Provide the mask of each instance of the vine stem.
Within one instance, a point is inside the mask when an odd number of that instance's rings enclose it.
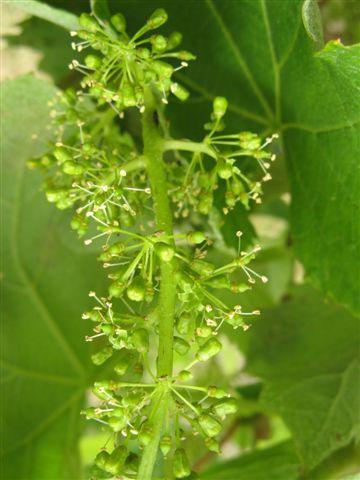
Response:
[[[163,162],[164,142],[157,121],[157,105],[155,97],[150,86],[144,90],[145,108],[142,118],[144,151],[143,152],[146,159],[146,168],[148,173],[153,200],[157,229],[165,232],[169,239],[168,243],[173,245],[173,222],[168,194],[167,181]],[[159,298],[156,310],[159,320],[159,338],[157,364],[157,377],[166,379],[172,377],[173,365],[173,341],[174,317],[176,293],[175,274],[173,265],[169,262],[160,261],[160,287]],[[159,444],[166,416],[170,391],[167,381],[158,383],[156,397],[159,396],[159,401],[153,401],[153,408],[150,415],[153,426],[153,437],[144,450],[139,469],[138,480],[151,480],[159,448]]]

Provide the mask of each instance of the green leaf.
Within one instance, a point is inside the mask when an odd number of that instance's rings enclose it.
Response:
[[[203,0],[189,1],[187,9],[179,9],[177,2],[162,1],[169,14],[168,31],[176,29],[184,33],[184,47],[197,54],[197,59],[179,79],[193,90],[192,100],[172,107],[174,115],[172,126],[184,136],[203,136],[202,126],[211,111],[210,100],[216,95],[225,95],[229,100],[229,115],[224,119],[231,130],[252,129],[263,131],[267,129],[280,131],[290,177],[292,201],[292,224],[295,249],[304,265],[308,276],[327,293],[332,293],[337,300],[360,312],[360,277],[354,261],[360,254],[360,208],[358,159],[360,154],[360,46],[346,47],[333,42],[316,54],[313,40],[319,41],[320,29],[314,1],[292,0],[277,1],[265,0],[244,0],[237,2],[226,0]],[[159,3],[154,1],[144,2],[122,1],[122,9],[129,18],[130,31],[134,31]],[[139,4],[142,14],[139,20]]]
[[[2,83],[1,116],[3,121],[2,164],[3,186],[2,212],[5,228],[2,229],[3,266],[2,289],[4,300],[2,326],[2,400],[4,420],[2,425],[3,445],[2,479],[37,480],[80,478],[76,444],[79,433],[79,408],[91,376],[88,348],[83,339],[89,327],[81,319],[81,314],[91,303],[87,296],[88,290],[100,288],[97,263],[93,255],[83,251],[74,235],[64,234],[68,229],[68,214],[54,211],[54,207],[46,203],[40,189],[41,175],[27,170],[25,161],[46,151],[48,142],[52,135],[48,127],[50,117],[47,103],[57,92],[51,84],[28,75]]]
[[[78,17],[67,11],[52,7],[42,2],[34,0],[16,0],[16,6],[28,13],[43,19],[60,26],[66,29],[75,31],[79,28]]]
[[[228,480],[232,479],[241,480],[300,480],[301,464],[295,452],[294,445],[290,442],[286,442],[264,450],[258,450],[252,453],[244,455],[236,459],[220,463],[202,474],[200,478],[205,480]]]
[[[265,409],[274,411],[282,416],[293,435],[295,443],[306,466],[312,468],[334,451],[346,445],[354,438],[360,438],[360,354],[359,350],[360,332],[360,321],[343,308],[324,302],[318,293],[299,289],[294,299],[272,310],[265,311],[249,332],[250,344],[248,359],[248,368],[250,372],[264,380],[264,388],[261,398],[261,403]]]

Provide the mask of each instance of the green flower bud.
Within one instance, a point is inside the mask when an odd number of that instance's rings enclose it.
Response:
[[[65,174],[75,176],[81,175],[84,171],[84,170],[83,166],[73,161],[69,160],[70,161],[65,161],[62,166],[62,169]]]
[[[252,288],[251,287],[249,284],[242,283],[238,283],[234,282],[232,283],[231,284],[231,291],[234,293],[242,293]]]
[[[158,60],[157,60],[152,63],[152,66],[153,70],[157,73],[160,78],[165,78],[169,79],[173,73],[174,69],[174,67],[168,63]]]
[[[193,378],[193,374],[189,371],[185,370],[181,370],[178,375],[178,379],[183,382],[185,382]]]
[[[261,140],[257,135],[250,132],[243,132],[239,134],[239,136],[240,144],[241,148],[248,150],[257,150],[261,145]]]
[[[226,276],[218,276],[207,280],[206,279],[206,284],[216,289],[229,289],[231,288],[231,284],[229,278]]]
[[[85,409],[84,409],[80,412],[81,414],[86,416],[87,419],[93,419],[98,417],[98,415],[96,413],[96,409],[93,407],[89,407]]]
[[[166,434],[167,435],[163,435],[160,441],[160,449],[165,458],[166,458],[172,447],[172,440],[170,435]]]
[[[189,97],[189,92],[186,88],[181,85],[177,83],[172,83],[170,89],[171,91],[179,100],[184,101]]]
[[[208,414],[204,413],[199,416],[198,420],[199,424],[207,436],[212,437],[213,437],[219,434],[222,428],[222,424],[215,418]]]
[[[196,58],[197,57],[190,52],[183,50],[178,52],[178,57],[180,60],[187,61],[195,60]]]
[[[207,437],[205,440],[205,444],[208,449],[213,452],[219,454],[221,453],[220,449],[220,445],[218,441],[211,437]]]
[[[146,286],[143,278],[139,276],[135,278],[131,284],[127,289],[127,295],[130,300],[137,302],[143,301],[145,297],[146,290]]]
[[[212,264],[208,262],[202,260],[198,260],[196,259],[192,261],[190,265],[191,269],[197,273],[202,276],[210,276],[213,272],[215,270],[215,266]]]
[[[85,57],[85,64],[88,68],[95,69],[99,68],[101,65],[101,60],[98,56],[90,54]]]
[[[210,326],[206,325],[202,325],[196,329],[196,335],[202,338],[206,338],[210,336],[212,333],[212,329]]]
[[[209,386],[208,388],[207,395],[211,398],[215,398],[219,399],[227,397],[227,393],[224,389],[214,386]]]
[[[144,447],[148,445],[152,439],[153,437],[153,428],[150,426],[146,424],[144,424],[141,428],[141,429],[138,435],[139,442],[142,447]]]
[[[162,35],[155,35],[151,37],[151,41],[152,45],[154,51],[159,52],[163,52],[166,50],[168,43],[166,38]]]
[[[180,335],[187,335],[193,327],[193,318],[190,314],[186,313],[182,313],[178,319],[176,323],[176,328]]]
[[[121,470],[125,463],[126,459],[128,455],[128,451],[126,447],[124,446],[118,446],[111,454],[108,460],[105,465],[105,470],[113,475],[119,475],[121,472]]]
[[[230,187],[234,195],[238,195],[243,192],[244,192],[244,186],[242,182],[238,179],[235,177],[234,177],[231,182]]]
[[[70,198],[66,198],[66,197],[58,200],[56,204],[56,207],[61,210],[64,210],[73,206],[73,200]]]
[[[174,339],[174,348],[176,352],[180,355],[184,355],[189,352],[190,347],[189,343],[180,337],[175,336]]]
[[[106,464],[110,457],[110,454],[105,450],[103,450],[99,452],[95,458],[95,462],[94,460],[95,465],[102,469],[104,469],[106,468]]]
[[[173,461],[173,473],[176,479],[177,478],[184,478],[190,475],[191,473],[191,468],[186,454],[184,449],[179,448],[175,450]]]
[[[104,348],[98,352],[92,355],[91,358],[92,362],[96,365],[100,365],[104,363],[105,361],[111,357],[113,353],[113,349],[110,347],[106,347]]]
[[[227,191],[225,195],[225,202],[226,204],[229,208],[233,208],[234,207],[236,203],[236,198],[232,191]]]
[[[126,20],[123,14],[121,13],[117,13],[110,18],[111,22],[114,27],[118,32],[123,33],[126,31]]]
[[[166,22],[168,18],[168,16],[166,12],[163,8],[159,8],[154,11],[150,17],[147,22],[147,25],[149,29],[156,29],[158,28]]]
[[[177,47],[182,41],[183,36],[182,35],[180,32],[175,31],[171,33],[168,40],[167,50],[171,50]]]
[[[228,106],[228,103],[225,97],[216,97],[213,101],[213,113],[215,118],[218,119],[222,118],[225,114]]]
[[[119,255],[124,252],[125,246],[122,242],[117,242],[113,244],[109,247],[109,252],[113,255]]]
[[[232,165],[222,159],[220,159],[217,165],[217,173],[219,177],[226,180],[227,179],[231,178],[233,174],[233,169]]]
[[[173,259],[175,252],[174,248],[170,245],[167,244],[163,242],[157,242],[155,245],[155,252],[161,260],[165,262],[169,262]]]
[[[219,353],[222,348],[222,344],[215,338],[213,337],[208,340],[201,346],[196,354],[196,359],[199,361],[206,361],[210,358],[218,353]]]
[[[203,215],[208,215],[211,209],[213,202],[213,195],[209,193],[201,195],[200,199],[197,206],[197,210]]]
[[[236,400],[233,398],[225,398],[215,403],[212,408],[212,412],[216,415],[220,417],[236,413],[238,409],[238,405]]]
[[[125,289],[125,285],[123,282],[119,281],[115,281],[110,285],[108,290],[109,292],[110,297],[120,298],[122,296]]]
[[[143,328],[140,328],[135,330],[132,334],[130,338],[132,344],[137,351],[141,353],[145,353],[148,351],[149,347],[149,335],[147,330]]]
[[[121,92],[123,99],[123,100],[124,107],[131,107],[136,105],[136,101],[135,94],[133,87],[129,84],[125,84],[122,89]]]
[[[128,357],[121,360],[115,365],[114,370],[116,374],[120,376],[124,375],[127,371],[129,367],[131,359],[131,357]]]
[[[130,391],[122,400],[122,405],[127,408],[131,408],[137,406],[141,401],[143,397],[143,394],[135,391]]]
[[[199,244],[205,241],[206,239],[206,237],[204,233],[200,231],[192,231],[187,234],[187,239],[190,244]]]
[[[136,52],[139,57],[145,60],[147,60],[151,57],[151,53],[149,49],[145,47],[140,47],[142,48],[138,48]]]
[[[108,418],[108,423],[111,429],[115,432],[119,432],[123,430],[126,426],[126,418],[124,417],[121,418],[117,416],[112,416]]]
[[[80,16],[79,20],[80,26],[81,26],[85,29],[93,33],[95,33],[99,28],[99,26],[97,22],[93,17],[86,13],[82,13]]]
[[[53,152],[53,154],[58,162],[61,163],[62,163],[68,160],[71,160],[72,157],[64,147],[56,147]]]

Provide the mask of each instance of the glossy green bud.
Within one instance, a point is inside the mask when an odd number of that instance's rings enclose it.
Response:
[[[226,391],[224,389],[214,386],[209,386],[208,388],[207,395],[211,398],[215,398],[220,399],[224,398],[228,396]]]
[[[80,26],[81,26],[85,29],[93,33],[95,33],[99,28],[99,26],[97,22],[93,17],[86,13],[82,13],[80,16],[79,20]]]
[[[219,353],[222,348],[222,344],[215,338],[213,337],[208,340],[201,346],[196,354],[196,356],[197,360],[202,361],[206,361],[210,358],[218,353]]]
[[[196,58],[197,57],[190,52],[183,50],[178,52],[178,57],[180,60],[187,61],[195,60]]]
[[[106,464],[109,459],[110,455],[106,450],[102,450],[96,455],[94,463],[95,463],[95,465],[102,469],[104,469],[106,468]]]
[[[171,33],[168,39],[168,41],[167,50],[171,50],[177,47],[182,41],[183,37],[181,33],[176,31],[175,31]]]
[[[146,286],[143,278],[141,277],[135,277],[131,284],[127,289],[127,295],[130,300],[137,302],[143,301],[145,297],[146,290]]]
[[[217,173],[219,177],[226,180],[232,177],[233,173],[233,166],[225,161],[226,160],[220,159],[217,165]]]
[[[154,35],[151,39],[151,43],[154,51],[159,52],[163,52],[166,50],[168,43],[166,38],[162,35]]]
[[[172,440],[170,435],[166,434],[164,435],[163,435],[160,441],[160,449],[165,458],[166,458],[172,447]]]
[[[215,418],[208,414],[204,413],[199,416],[198,420],[199,424],[207,436],[212,437],[213,437],[219,434],[222,428],[222,424]]]
[[[166,12],[163,8],[159,8],[154,11],[150,17],[147,22],[147,25],[149,29],[156,29],[158,28],[166,22],[168,18],[168,16]]]
[[[191,468],[186,454],[184,449],[180,448],[176,449],[176,450],[174,454],[173,461],[173,473],[176,479],[177,478],[184,478],[190,475],[191,473]]]
[[[185,382],[193,378],[193,373],[187,370],[181,370],[178,375],[178,379],[183,382]]]
[[[192,231],[187,234],[187,239],[190,244],[199,244],[205,241],[206,239],[206,237],[204,233],[200,231]]]
[[[118,446],[111,454],[108,460],[105,465],[105,470],[113,475],[119,475],[128,455],[128,451],[126,447],[124,446]]]
[[[182,313],[178,319],[176,323],[176,328],[180,335],[186,335],[189,333],[193,326],[193,318],[190,314],[186,313]]]
[[[225,398],[215,403],[212,408],[212,412],[216,415],[220,417],[236,413],[238,409],[238,405],[237,401],[233,398]]]
[[[148,351],[149,347],[149,335],[147,330],[143,328],[140,328],[135,330],[132,334],[130,338],[132,344],[137,351],[141,353],[145,353]]]
[[[95,69],[99,68],[101,65],[101,59],[97,56],[92,54],[85,56],[85,64],[88,68]]]
[[[65,174],[75,176],[81,175],[84,171],[84,170],[83,166],[73,161],[70,160],[66,161],[62,164],[62,169]]]
[[[153,429],[151,426],[144,424],[141,428],[141,429],[138,435],[139,442],[142,447],[144,447],[148,445],[152,439],[153,437]]]
[[[115,432],[119,432],[123,430],[126,426],[126,420],[124,417],[112,416],[108,418],[108,423],[111,429]]]
[[[115,281],[110,285],[108,290],[109,292],[110,297],[120,298],[123,294],[126,285],[123,282],[119,281]]]
[[[123,33],[126,31],[126,20],[123,14],[121,13],[117,13],[110,18],[111,22],[114,27],[118,32]]]
[[[180,337],[175,336],[174,339],[174,348],[176,352],[180,355],[184,355],[189,352],[190,347],[189,343]]]
[[[116,374],[120,376],[124,375],[127,371],[129,367],[131,359],[131,357],[129,357],[121,360],[115,365],[114,370]]]
[[[225,114],[228,106],[228,103],[225,97],[216,97],[213,101],[213,113],[215,118],[218,119],[222,118]]]
[[[62,163],[68,160],[71,160],[72,157],[64,147],[56,147],[53,152],[53,154],[58,162],[61,163]]]
[[[197,273],[202,276],[209,276],[214,272],[215,268],[216,267],[212,264],[203,260],[200,260],[196,259],[192,261],[190,265],[191,269]]]
[[[149,49],[145,47],[142,47],[137,49],[137,55],[141,57],[142,59],[147,60],[151,57],[151,53]]]
[[[180,100],[182,101],[186,101],[189,96],[189,91],[184,87],[178,83],[174,82],[176,83],[172,83],[170,88],[172,93]]]
[[[220,445],[218,441],[217,441],[212,437],[207,437],[205,440],[205,446],[211,451],[215,453],[220,454]]]
[[[113,355],[113,351],[111,347],[105,347],[105,348],[94,354],[91,357],[92,362],[96,365],[100,365],[102,364]]]
[[[173,258],[175,254],[175,251],[173,247],[163,242],[157,242],[154,247],[155,251],[155,252],[162,261],[166,262],[170,262]]]

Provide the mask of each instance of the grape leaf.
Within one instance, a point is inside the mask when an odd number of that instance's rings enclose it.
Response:
[[[346,445],[353,439],[360,438],[360,353],[359,349],[360,335],[360,321],[343,308],[323,301],[317,292],[300,289],[296,293],[295,298],[272,310],[265,311],[249,333],[250,346],[248,354],[248,371],[264,379],[264,388],[260,401],[265,409],[274,411],[281,415],[293,433],[294,441],[306,466],[312,468],[334,451]]]
[[[228,126],[233,130],[247,129],[279,131],[289,171],[292,199],[292,224],[295,248],[305,266],[308,276],[327,293],[331,293],[340,301],[360,312],[360,277],[353,259],[360,254],[360,208],[358,159],[360,151],[360,45],[348,47],[332,42],[319,52],[314,51],[319,44],[320,28],[316,12],[316,2],[305,1],[303,10],[303,0],[244,0],[240,2],[212,0],[187,1],[187,9],[179,9],[177,3],[169,0],[162,3],[169,13],[169,31],[176,29],[184,33],[184,47],[198,55],[185,74],[179,73],[179,79],[193,90],[193,102],[175,105],[173,125],[184,135],[201,137],[203,123],[208,117],[211,108],[209,102],[215,95],[224,95],[230,100],[229,115],[226,119]],[[135,1],[123,1],[122,8],[129,18],[130,29],[135,31],[141,21],[157,6],[157,2],[140,2],[143,15],[139,21],[139,3]],[[115,10],[118,6],[113,2],[109,4]],[[234,231],[242,226],[234,225]]]
[[[202,474],[200,478],[205,480],[228,480],[232,479],[243,480],[300,480],[301,476],[301,464],[295,452],[294,445],[290,442],[286,442],[263,450],[258,450],[252,453],[244,455],[236,459],[225,462],[219,462],[218,464]]]
[[[3,383],[2,393],[3,417],[2,429],[3,441],[2,478],[11,479],[41,480],[79,478],[76,442],[79,434],[79,411],[85,390],[92,376],[88,348],[83,339],[89,327],[81,319],[81,314],[89,305],[88,290],[99,288],[98,281],[104,277],[99,273],[95,256],[78,247],[75,235],[63,234],[68,231],[68,214],[54,211],[54,207],[46,202],[40,189],[41,177],[38,172],[27,171],[25,160],[46,151],[51,132],[47,127],[50,118],[47,102],[57,93],[53,85],[28,75],[2,83],[2,170],[3,178],[2,207],[3,223],[7,227],[2,229],[3,265],[2,286],[3,298],[1,379]]]
[[[20,8],[26,12],[30,14],[48,21],[64,28],[68,30],[77,30],[79,27],[78,19],[77,16],[65,10],[59,9],[46,4],[46,3],[35,0],[16,0],[16,7]],[[86,8],[85,4],[83,8]]]

